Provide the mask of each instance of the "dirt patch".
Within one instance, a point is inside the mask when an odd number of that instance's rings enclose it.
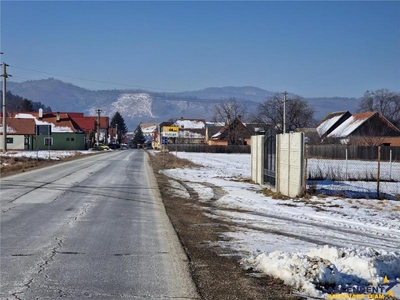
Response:
[[[238,253],[235,253],[228,249],[222,249],[217,243],[222,240],[221,235],[225,232],[233,230],[230,223],[208,217],[203,213],[211,208],[212,204],[199,200],[189,188],[190,198],[178,198],[172,191],[168,177],[158,171],[169,167],[173,168],[189,166],[194,166],[190,161],[179,159],[169,153],[158,153],[150,156],[150,162],[154,171],[167,213],[176,231],[180,241],[189,259],[191,273],[202,299],[216,299],[220,300],[231,299],[304,299],[294,294],[290,287],[284,285],[281,281],[268,276],[255,276],[252,270],[245,270],[240,266]]]

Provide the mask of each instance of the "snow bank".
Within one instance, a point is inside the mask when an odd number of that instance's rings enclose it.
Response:
[[[368,247],[362,248],[338,248],[325,246],[323,247],[310,249],[308,253],[300,252],[288,253],[277,251],[268,254],[264,253],[253,256],[242,261],[245,266],[281,279],[286,284],[296,288],[311,296],[318,297],[324,297],[330,288],[340,288],[360,286],[376,286],[383,283],[385,276],[392,281],[399,281],[400,275],[400,252],[391,252],[383,250],[376,250]]]

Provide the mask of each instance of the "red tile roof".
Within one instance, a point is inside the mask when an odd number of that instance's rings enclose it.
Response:
[[[88,132],[91,130],[95,131],[96,129],[96,122],[93,118],[89,117],[77,117],[69,115],[72,119],[84,132]]]
[[[13,117],[17,119],[24,119],[28,118],[29,119],[28,115],[29,115],[36,119],[35,123],[41,122],[53,124],[52,129],[53,132],[77,132],[81,131],[81,128],[65,113],[43,112],[43,117],[39,118],[39,112],[29,112],[25,113],[17,112],[18,113],[13,113]],[[58,117],[59,114],[59,119]]]
[[[34,135],[35,133],[35,123],[34,119],[19,119],[7,118],[7,134],[12,135]],[[3,128],[1,127],[0,131],[2,135],[3,133]],[[2,118],[0,118],[1,122],[2,125]]]

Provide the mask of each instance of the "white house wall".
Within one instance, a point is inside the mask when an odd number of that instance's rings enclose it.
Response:
[[[24,135],[13,135],[7,134],[7,139],[10,138],[11,138],[13,139],[13,143],[7,143],[7,150],[24,150],[25,148],[24,142],[25,140]],[[3,149],[3,138],[1,138],[0,143],[0,148]]]

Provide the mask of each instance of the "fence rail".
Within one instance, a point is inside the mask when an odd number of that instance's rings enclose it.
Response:
[[[338,159],[361,160],[376,160],[378,156],[378,146],[358,146],[336,145],[308,145],[308,157],[311,158]],[[380,151],[381,161],[396,161],[400,162],[400,147],[386,146],[381,146]]]
[[[400,199],[400,147],[376,146],[377,147],[357,146],[321,146],[307,146],[306,153],[306,176],[309,189],[316,189],[323,193],[343,194],[362,197],[377,198]]]
[[[222,146],[216,145],[194,144],[169,144],[167,147],[169,151],[190,152],[194,152],[217,153],[247,153],[247,154],[251,153],[251,148],[250,146],[238,145],[234,145]]]

